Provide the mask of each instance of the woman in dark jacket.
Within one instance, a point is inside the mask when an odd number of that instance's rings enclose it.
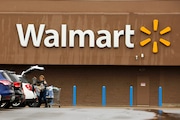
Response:
[[[40,91],[40,94],[38,98],[38,103],[39,103],[38,107],[40,107],[42,103],[42,99],[43,99],[45,103],[45,107],[47,107],[46,93],[47,82],[46,81],[44,75],[40,75],[39,78],[39,80],[37,80],[37,85]]]

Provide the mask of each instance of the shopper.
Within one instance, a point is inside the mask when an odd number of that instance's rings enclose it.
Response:
[[[42,103],[42,99],[44,101],[45,105],[46,108],[47,106],[46,93],[47,82],[46,81],[44,75],[40,75],[39,78],[38,82],[37,80],[37,85],[40,92],[39,96],[38,97],[38,104],[39,102],[38,107],[40,107]]]

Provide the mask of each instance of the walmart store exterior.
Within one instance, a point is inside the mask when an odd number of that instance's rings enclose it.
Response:
[[[55,1],[47,0],[36,0],[12,1],[8,0],[6,1],[1,1],[0,8],[0,51],[1,49],[0,59],[1,69],[8,69],[20,72],[28,68],[29,66],[37,64],[45,67],[46,70],[43,73],[46,77],[48,83],[62,88],[61,95],[61,105],[72,105],[72,86],[77,85],[77,105],[94,106],[101,106],[101,90],[102,86],[106,86],[106,102],[107,106],[129,106],[129,88],[133,85],[133,106],[141,105],[154,106],[158,106],[158,89],[160,85],[163,90],[162,96],[163,106],[173,105],[180,106],[180,48],[180,1],[176,0],[132,0],[128,1],[118,0],[84,0],[71,1],[59,0]],[[42,73],[36,72],[37,75]],[[32,75],[30,72],[29,79]]]

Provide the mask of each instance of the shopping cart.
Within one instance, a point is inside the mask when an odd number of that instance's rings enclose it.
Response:
[[[48,86],[46,89],[46,98],[48,105],[48,107],[52,107],[53,105],[56,106],[60,107],[60,94],[61,88],[55,87],[51,85],[52,86]]]

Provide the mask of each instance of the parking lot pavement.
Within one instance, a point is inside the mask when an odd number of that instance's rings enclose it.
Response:
[[[168,108],[166,109],[162,108],[158,109],[140,108],[133,108],[109,107],[76,107],[56,108],[32,108],[26,107],[24,108],[0,109],[0,119],[3,120],[74,120],[72,119],[79,120],[142,120],[153,119],[162,120],[179,120],[180,118],[180,109],[178,108],[174,109]]]
[[[155,113],[151,112],[135,110],[131,109],[109,108],[102,108],[104,107],[98,108],[76,108],[78,107],[70,108],[31,108],[25,107],[27,108],[17,109],[11,109],[3,110],[3,108],[0,112],[0,119],[3,120],[74,120],[72,119],[79,120],[118,120],[116,119],[123,120],[137,120],[152,119],[155,115]]]

